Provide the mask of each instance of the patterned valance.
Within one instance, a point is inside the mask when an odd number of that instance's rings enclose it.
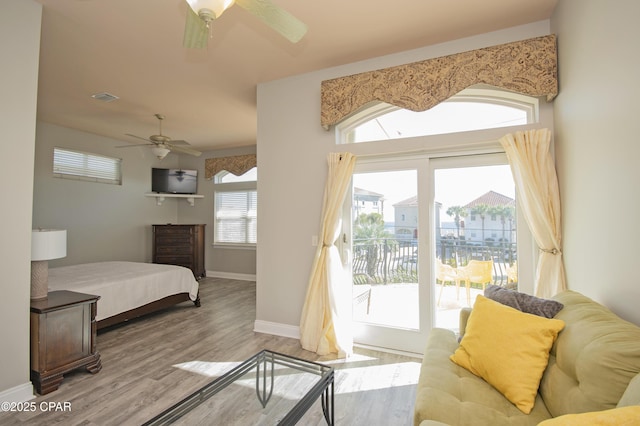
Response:
[[[424,111],[451,97],[466,88],[475,84],[486,84],[533,96],[546,96],[548,101],[552,100],[558,93],[556,35],[540,37],[452,55],[394,67],[323,81],[321,85],[321,125],[326,128],[339,122],[368,103],[374,101],[384,102],[413,111]]]
[[[237,176],[239,176],[245,173],[251,169],[257,166],[257,154],[249,154],[245,155],[233,156],[226,157],[210,158],[205,160],[205,179],[211,179],[218,173],[223,170],[227,171]]]

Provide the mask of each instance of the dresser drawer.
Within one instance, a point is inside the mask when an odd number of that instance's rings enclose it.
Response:
[[[181,245],[192,246],[192,239],[190,235],[156,235],[155,242],[159,245]]]
[[[153,235],[153,263],[172,264],[189,268],[197,279],[204,277],[206,274],[204,263],[205,244],[204,225],[152,225]]]
[[[192,253],[192,248],[188,245],[178,245],[174,246],[158,246],[156,249],[156,256],[179,255],[185,255],[190,256]]]
[[[194,231],[193,227],[189,226],[173,225],[169,225],[165,226],[154,226],[154,232],[158,235],[169,235],[173,236],[178,235],[187,235],[187,236],[191,235]]]

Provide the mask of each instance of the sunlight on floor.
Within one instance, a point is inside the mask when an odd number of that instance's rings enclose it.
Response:
[[[217,377],[222,375],[239,365],[242,362],[210,362],[196,360],[174,365],[173,367],[177,368],[209,377]]]
[[[420,371],[420,362],[415,361],[372,366],[346,368],[336,371],[336,394],[367,391],[387,388],[399,386],[407,386],[417,384]]]

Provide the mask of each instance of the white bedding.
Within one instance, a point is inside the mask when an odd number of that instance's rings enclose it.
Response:
[[[198,284],[189,268],[171,265],[115,261],[105,262],[82,264],[49,269],[49,291],[62,290],[67,290],[96,295],[100,296],[97,307],[97,321],[113,316],[174,294],[188,292],[191,300],[195,301],[198,295]]]

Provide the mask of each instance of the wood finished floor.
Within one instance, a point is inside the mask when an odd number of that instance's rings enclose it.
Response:
[[[139,425],[210,381],[211,377],[190,369],[178,368],[180,364],[197,361],[207,364],[240,362],[261,350],[266,349],[332,365],[336,369],[335,386],[335,419],[337,425],[400,425],[411,425],[420,359],[356,348],[354,355],[346,360],[337,359],[333,356],[320,357],[301,348],[298,340],[254,332],[255,308],[255,282],[205,278],[200,285],[202,305],[199,309],[189,303],[184,303],[159,313],[98,333],[98,345],[103,367],[96,376],[81,370],[67,374],[58,391],[32,399],[39,408],[42,402],[70,403],[71,411],[41,411],[16,413],[0,412],[0,425]],[[320,403],[316,402],[298,425],[324,425]],[[215,413],[201,423],[216,426]]]

